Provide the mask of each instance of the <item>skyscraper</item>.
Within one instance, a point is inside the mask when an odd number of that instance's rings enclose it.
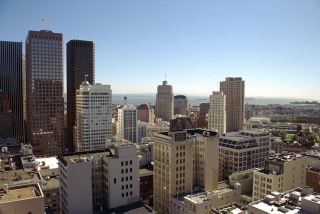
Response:
[[[75,148],[74,150],[78,152],[83,151],[87,151],[101,148],[105,148],[105,139],[111,139],[112,135],[112,93],[110,85],[104,85],[98,84],[94,85],[90,85],[88,81],[84,81],[80,86],[80,89],[77,90],[76,101],[76,124],[74,127],[74,141]]]
[[[245,114],[244,115],[245,110],[244,106],[245,88],[245,82],[240,77],[230,78],[232,77],[227,77],[225,81],[220,82],[220,92],[221,90],[225,96],[226,94],[226,132],[238,131],[242,129],[242,125],[244,124]]]
[[[24,142],[24,133],[23,110],[23,91],[22,84],[23,86],[22,69],[22,42],[0,41],[0,90],[7,96],[2,95],[3,103],[6,96],[9,102],[6,104],[6,108],[11,108],[6,110],[6,114],[10,112],[11,116],[10,123],[4,123],[0,122],[0,137],[2,130],[6,130],[7,134],[6,135],[11,138],[15,138],[15,139]],[[12,127],[1,127],[6,125]],[[8,130],[11,132],[8,136]]]
[[[226,96],[222,93],[224,92],[218,91],[220,92],[212,92],[212,95],[210,95],[210,106],[208,114],[208,128],[209,130],[213,130],[218,132],[220,136],[226,132],[226,112],[225,107],[226,109]]]
[[[189,105],[187,97],[184,95],[178,95],[174,96],[174,112],[175,116],[177,114],[188,115],[189,113],[188,114],[189,109]]]
[[[162,118],[163,121],[169,121],[173,118],[174,114],[173,92],[173,88],[172,85],[168,85],[168,82],[165,80],[162,85],[158,85],[157,90],[156,100],[155,109],[155,116],[159,118]]]
[[[76,114],[76,90],[78,90],[82,82],[86,80],[91,84],[95,84],[95,45],[93,41],[74,40],[70,40],[67,44],[67,137],[66,146],[69,151],[73,151],[75,145],[73,145],[74,140],[73,133],[73,126],[75,126]]]
[[[62,152],[64,144],[64,111],[63,88],[63,35],[59,33],[54,33],[48,30],[42,30],[40,31],[29,31],[26,41],[26,76],[27,116],[27,130],[28,140],[34,148],[34,153],[37,155],[56,155]]]

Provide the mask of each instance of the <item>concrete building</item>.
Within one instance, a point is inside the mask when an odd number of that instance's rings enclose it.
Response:
[[[264,198],[268,194],[274,191],[280,192],[280,193],[299,187],[304,187],[306,183],[306,157],[299,154],[293,154],[285,153],[280,155],[272,154],[267,158],[265,160],[264,169],[254,172],[253,185],[253,201],[259,200]]]
[[[154,110],[149,104],[141,104],[141,105],[137,107],[137,119],[142,122],[149,123],[154,123],[154,117],[155,119]]]
[[[60,207],[62,213],[94,213],[101,210],[110,209],[139,201],[139,168],[135,145],[129,142],[121,140],[122,142],[110,143],[108,149],[103,149],[92,151],[82,152],[59,156],[60,180],[60,196],[61,200]],[[81,194],[79,194],[79,187],[81,187]]]
[[[226,133],[225,136],[220,136],[219,141],[219,161],[220,165],[219,170],[219,179],[222,180],[228,179],[228,176],[232,173],[254,168],[264,167],[264,160],[269,154],[269,144],[270,138],[268,130],[243,130],[238,133]]]
[[[170,213],[170,197],[173,196],[192,192],[193,186],[197,186],[206,190],[211,190],[217,187],[218,166],[217,153],[218,139],[216,132],[211,132],[199,129],[191,129],[193,130],[161,132],[163,133],[154,134],[154,210],[161,214]]]
[[[76,124],[74,127],[74,139],[75,151],[89,151],[95,149],[101,148],[105,148],[105,140],[112,138],[112,91],[110,85],[103,85],[99,84],[91,85],[85,80],[77,91],[76,118]]]
[[[174,106],[173,93],[173,89],[172,85],[168,85],[168,82],[165,80],[162,85],[158,85],[157,90],[156,100],[155,107],[155,116],[162,119],[164,121],[170,121],[170,119],[172,119],[174,115]]]
[[[23,87],[22,64],[22,42],[0,41],[0,122],[0,138],[13,138],[22,142],[26,141],[25,140],[24,118],[23,107]]]
[[[170,199],[170,214],[191,214],[206,213],[210,213],[211,209],[220,206],[226,205],[232,202],[239,203],[241,194],[241,185],[237,183],[226,186],[210,191],[205,191],[207,192],[200,191],[193,194],[183,195],[179,197],[171,196]]]
[[[185,115],[188,116],[189,108],[189,103],[187,97],[184,95],[178,95],[174,96],[174,115],[179,114]]]
[[[139,174],[140,190],[140,201],[142,201],[146,204],[151,204],[153,201],[153,171],[146,168],[144,168],[139,170]]]
[[[28,183],[26,184],[14,185],[10,185],[6,184],[0,187],[0,213],[7,213],[24,214],[28,213],[29,214],[33,214],[33,213],[37,214],[44,213],[44,198],[43,193],[38,183]]]
[[[241,79],[243,78],[238,77],[230,78],[232,77],[227,77],[224,81],[220,82],[220,92],[221,90],[225,96],[226,94],[226,132],[230,132],[237,131],[241,130],[244,123],[245,117],[245,107],[244,103],[245,91],[245,82]]]
[[[95,43],[92,41],[74,40],[70,40],[67,44],[67,99],[67,138],[66,147],[70,153],[71,152],[74,151],[75,145],[73,145],[74,141],[73,136],[73,128],[76,123],[76,91],[82,83],[85,80],[92,84],[95,84]]]
[[[63,151],[65,139],[64,110],[63,87],[63,35],[59,33],[54,33],[49,30],[43,30],[39,31],[29,31],[26,41],[26,97],[27,102],[26,106],[27,110],[27,133],[28,141],[33,146],[35,155],[46,155],[50,156],[59,154]]]
[[[311,214],[316,214],[320,213],[320,195],[313,192],[312,188],[305,187],[303,188],[297,188],[281,193],[275,191],[268,194],[264,199],[256,201],[248,205],[248,214],[276,214],[283,213],[292,214],[296,213]]]
[[[137,130],[136,137],[136,141],[134,142],[142,142],[142,139],[147,136],[147,129],[148,123],[137,121],[136,130]]]
[[[210,95],[210,106],[208,114],[208,129],[214,131],[218,132],[220,136],[226,132],[226,97],[221,90],[220,92],[219,92],[212,92],[212,95]]]
[[[281,137],[271,137],[270,141],[270,145],[269,149],[274,151],[276,153],[281,153],[283,152],[284,144],[284,143]]]
[[[151,124],[147,124],[147,135],[145,136],[150,137],[154,137],[152,136],[156,133],[169,131],[170,127],[169,122],[165,121],[160,121],[162,122]]]
[[[137,110],[135,106],[130,104],[125,104],[118,109],[118,116],[117,129],[117,133],[120,137],[135,143],[137,139]]]

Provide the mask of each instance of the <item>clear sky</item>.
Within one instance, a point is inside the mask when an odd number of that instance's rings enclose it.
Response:
[[[174,94],[201,95],[207,96],[218,89],[216,85],[227,77],[243,77],[246,85],[246,97],[254,96],[275,97],[320,97],[320,0],[151,0],[4,0],[0,0],[0,40],[11,41],[24,41],[29,30],[42,30],[42,20],[46,19],[47,29],[64,34],[65,43],[80,36],[84,40],[94,41],[96,46],[96,82],[110,84],[114,93],[156,93],[157,85],[162,84],[166,74],[168,83],[173,85]]]

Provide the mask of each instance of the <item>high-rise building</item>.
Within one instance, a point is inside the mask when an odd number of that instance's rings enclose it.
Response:
[[[175,96],[174,97],[174,115],[178,114],[187,115],[188,115],[189,105],[187,97],[184,95],[177,95]]]
[[[49,30],[42,30],[40,31],[29,31],[26,41],[26,71],[27,121],[27,130],[28,140],[34,148],[34,153],[37,155],[55,155],[59,154],[63,151],[65,134],[64,129],[64,110],[63,87],[63,35],[59,33],[54,33]]]
[[[224,134],[226,131],[226,109],[225,111],[226,105],[226,97],[221,91],[219,92],[212,92],[212,95],[210,95],[210,106],[208,116],[208,129],[211,130],[217,131],[220,135]]]
[[[137,138],[137,110],[135,106],[130,104],[125,104],[118,109],[118,115],[117,130],[117,134],[122,138],[128,140],[132,142],[136,142]]]
[[[155,109],[155,116],[159,118],[162,118],[163,121],[169,121],[173,118],[174,114],[173,92],[173,88],[172,85],[168,85],[168,82],[165,80],[162,85],[158,85],[157,90],[156,100]]]
[[[73,145],[74,140],[73,131],[73,126],[75,126],[76,114],[76,91],[84,80],[86,80],[91,84],[95,84],[95,43],[92,41],[72,40],[67,43],[67,136],[66,147],[69,151],[73,151],[75,145]]]
[[[161,214],[166,214],[170,213],[170,197],[182,194],[191,193],[194,185],[206,190],[216,189],[218,184],[218,140],[217,133],[199,129],[165,132],[154,134],[154,206],[154,210]]]
[[[155,119],[154,110],[149,104],[141,104],[141,105],[137,107],[137,119],[142,122],[149,123],[154,123],[154,117]]]
[[[23,108],[23,94],[22,59],[22,42],[0,41],[0,91],[1,89],[3,94],[4,92],[9,102],[6,108],[10,108],[11,116],[11,123],[4,123],[0,122],[0,139],[2,130],[10,131],[11,132],[8,137],[24,142],[25,137],[24,136]],[[3,127],[8,125],[12,127]]]
[[[74,150],[78,152],[81,151],[87,151],[100,148],[105,148],[105,139],[111,139],[112,135],[112,91],[110,85],[104,85],[98,84],[94,85],[90,85],[88,81],[84,81],[80,86],[81,87],[77,90],[76,101],[76,123],[74,127],[74,143],[75,147]]]
[[[242,125],[244,124],[245,116],[245,107],[244,103],[245,93],[245,82],[240,77],[230,78],[232,77],[227,77],[225,81],[220,82],[220,92],[221,90],[225,96],[226,94],[226,132],[238,131],[242,129]]]

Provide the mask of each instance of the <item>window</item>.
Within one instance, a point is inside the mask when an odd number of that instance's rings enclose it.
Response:
[[[114,183],[116,183],[116,178],[114,178]]]

